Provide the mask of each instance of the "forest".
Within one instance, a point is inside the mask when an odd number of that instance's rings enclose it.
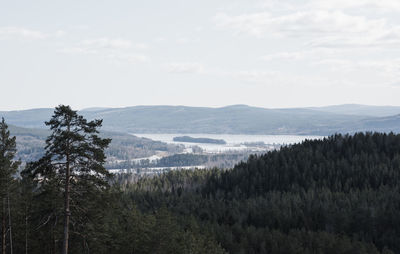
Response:
[[[179,142],[183,142],[200,143],[218,144],[226,144],[226,141],[221,139],[202,138],[196,138],[188,136],[179,136],[173,138],[173,141]]]
[[[112,140],[98,136],[101,120],[88,121],[67,106],[58,106],[47,124],[50,128],[50,134],[46,141],[45,154],[39,160],[29,163],[18,174],[19,162],[15,160],[16,140],[10,136],[4,118],[0,125],[0,175],[1,253],[355,253],[400,253],[400,135],[392,133],[357,133],[353,135],[336,134],[322,140],[309,140],[260,155],[254,155],[230,169],[204,169],[173,171],[156,176],[139,178],[129,174],[110,175],[104,167],[105,159],[104,150]]]

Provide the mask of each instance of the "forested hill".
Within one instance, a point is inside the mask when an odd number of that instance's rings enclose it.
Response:
[[[300,144],[284,147],[277,151],[272,151],[259,157],[251,155],[247,162],[239,164],[231,171],[224,173],[212,189],[218,192],[224,191],[227,196],[234,194],[246,197],[258,196],[271,191],[302,191],[327,189],[333,192],[341,192],[348,193],[352,191],[377,190],[383,187],[391,188],[400,187],[400,135],[371,133],[358,133],[353,136],[349,135],[335,135],[323,140],[308,140]]]
[[[82,110],[78,112],[89,119],[103,119],[104,130],[135,133],[217,133],[240,134],[297,134],[330,135],[334,133],[352,133],[358,131],[377,131],[388,132],[392,131],[400,132],[400,118],[396,115],[400,114],[400,107],[386,107],[355,105],[345,105],[315,108],[297,108],[273,109],[254,107],[243,105],[234,105],[218,108],[175,106],[138,106],[122,108],[95,108]],[[0,117],[4,116],[8,123],[24,127],[44,128],[44,121],[48,120],[52,113],[52,109],[32,109],[19,111],[0,111]]]
[[[140,158],[152,156],[159,152],[177,153],[182,151],[184,147],[158,141],[154,141],[150,139],[137,137],[133,135],[122,133],[106,131],[102,131],[100,135],[105,138],[111,138],[112,140],[109,146],[106,150],[107,160],[108,162],[119,161],[129,161],[135,158]],[[34,161],[40,158],[44,152],[45,142],[46,138],[50,135],[50,131],[46,129],[34,128],[26,128],[10,125],[9,128],[11,135],[16,136],[17,142],[17,152],[16,157],[23,162]]]
[[[143,211],[152,212],[165,205],[178,217],[193,216],[209,232],[213,232],[215,239],[230,253],[393,253],[400,253],[400,135],[373,133],[358,133],[354,135],[337,135],[321,140],[308,141],[283,148],[279,151],[273,151],[261,156],[251,156],[247,162],[239,164],[233,170],[205,172],[203,178],[199,177],[199,172],[172,172],[158,178],[143,180],[136,184],[127,187],[136,203]]]

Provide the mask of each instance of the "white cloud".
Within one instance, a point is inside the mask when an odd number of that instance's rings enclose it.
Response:
[[[75,46],[77,47],[66,47],[59,50],[57,51],[61,53],[72,54],[96,54],[97,52],[96,50],[92,50],[85,48]]]
[[[193,62],[189,63],[187,62],[185,63],[169,63],[165,65],[167,71],[170,73],[186,74],[195,73],[197,74],[204,73],[204,67],[202,64]]]
[[[21,27],[0,27],[0,39],[22,39],[35,40],[44,39],[48,37],[48,35],[40,31],[25,28]]]
[[[88,48],[100,48],[119,49],[127,49],[132,47],[132,42],[128,40],[120,39],[100,38],[96,38],[98,39],[88,39],[81,41],[81,45]]]
[[[269,54],[260,57],[261,60],[268,61],[291,61],[312,60],[317,60],[335,57],[340,54],[348,54],[349,50],[345,49],[329,48],[317,48],[311,47],[313,48],[303,50],[291,51],[286,51]]]
[[[378,60],[368,60],[362,61],[358,60],[338,59],[333,58],[331,59],[326,59],[314,62],[314,65],[324,65],[329,66],[331,70],[335,71],[344,72],[359,72],[368,73],[368,76],[379,76],[385,80],[400,79],[400,59]],[[366,76],[364,75],[358,75],[361,76]]]
[[[181,37],[177,39],[176,42],[176,43],[181,44],[185,44],[194,43],[198,42],[198,39],[186,37]]]
[[[301,83],[305,86],[310,86],[318,84],[319,85],[324,85],[320,82],[315,82],[316,78],[308,78],[300,75],[296,75],[291,73],[285,73],[281,71],[275,70],[241,70],[237,71],[228,71],[220,75],[229,77],[244,83],[252,84],[256,85],[274,87],[280,86],[281,87],[289,87],[296,86]]]
[[[247,70],[246,70],[235,72],[231,74],[233,77],[242,81],[254,83],[267,83],[276,84],[276,80],[279,79],[280,76],[278,72],[270,71]]]
[[[67,32],[63,30],[59,30],[55,32],[55,36],[60,38],[61,37],[65,36],[67,33]]]
[[[309,46],[316,47],[325,47],[336,48],[355,47],[359,48],[368,47],[373,47],[385,49],[397,49],[400,42],[400,27],[386,28],[388,29],[383,28],[380,30],[371,30],[367,32],[359,34],[347,35],[348,36],[340,34],[333,36],[327,36],[319,38],[313,39],[308,43]]]
[[[111,60],[115,60],[118,62],[128,62],[132,63],[143,62],[149,62],[150,60],[150,58],[148,56],[140,54],[135,54],[129,53],[125,54],[115,53],[111,53],[105,56],[105,57]]]
[[[382,8],[395,9],[400,7],[400,1],[374,1],[370,0],[356,1],[344,1],[349,4],[338,5],[336,1],[314,1],[306,3],[307,10],[301,7],[283,12],[266,11],[233,15],[225,13],[218,13],[214,18],[217,27],[233,31],[235,35],[242,34],[246,34],[262,38],[274,38],[298,40],[303,40],[304,46],[319,47],[343,48],[348,47],[383,47],[390,46],[397,49],[400,42],[400,26],[398,22],[394,22],[385,15],[375,15],[349,14],[347,8],[365,5],[376,5]],[[336,8],[337,5],[342,8]]]
[[[186,37],[183,37],[179,38],[175,41],[179,44],[186,44],[192,41],[190,40],[192,39],[190,39]]]
[[[148,48],[146,44],[139,43],[135,44],[132,41],[118,38],[114,39],[103,37],[104,38],[88,39],[84,40],[80,42],[75,46],[62,48],[59,52],[69,54],[76,54],[97,55],[109,60],[116,61],[128,62],[132,63],[137,62],[149,62],[149,57],[143,54],[135,52],[135,51],[147,49]]]
[[[400,10],[400,1],[396,0],[352,0],[354,1],[348,0],[338,0],[328,1],[314,0],[308,5],[313,8],[326,9],[346,9],[359,8],[357,9],[369,7],[376,11],[377,7],[378,9],[390,12],[392,11],[396,11]]]
[[[10,26],[6,26],[8,27],[0,27],[0,40],[5,40],[5,39],[9,40],[13,39],[26,40],[40,40],[52,38],[60,38],[66,35],[66,32],[63,30],[58,30],[55,32],[48,33],[37,30],[29,29],[29,28]]]
[[[274,15],[269,12],[262,12],[250,14],[245,14],[232,16],[225,13],[220,13],[216,15],[215,19],[219,27],[230,28],[238,32],[246,33],[257,36],[268,36],[272,35],[281,36],[292,36],[292,37],[336,34],[340,33],[351,34],[369,33],[371,31],[379,31],[385,28],[386,23],[384,19],[368,19],[362,16],[356,16],[348,15],[342,12],[338,11],[333,12],[320,10],[316,11],[296,12],[279,16]]]
[[[305,57],[305,52],[277,52],[279,53],[275,53],[267,55],[261,57],[261,59],[266,61],[281,60],[297,60],[301,59]]]

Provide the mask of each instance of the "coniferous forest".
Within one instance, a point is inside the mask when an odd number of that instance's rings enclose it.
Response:
[[[0,125],[0,179],[1,253],[283,253],[400,253],[400,135],[389,133],[357,133],[353,135],[337,134],[321,140],[312,140],[282,148],[260,156],[256,155],[228,170],[219,169],[174,171],[154,177],[138,178],[129,174],[110,175],[104,167],[105,160],[104,151],[112,141],[98,136],[102,120],[88,121],[67,106],[60,106],[55,109],[53,117],[47,122],[51,132],[46,142],[45,155],[37,161],[28,164],[17,174],[19,163],[15,157],[16,147],[15,138],[10,136],[4,118]]]

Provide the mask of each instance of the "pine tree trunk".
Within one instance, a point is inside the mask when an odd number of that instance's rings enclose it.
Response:
[[[28,212],[27,205],[25,202],[25,254],[28,254]]]
[[[6,254],[6,214],[5,209],[6,205],[5,202],[5,198],[3,198],[3,203],[2,220],[2,254]]]
[[[67,150],[66,161],[66,170],[65,189],[65,201],[64,208],[65,206],[64,225],[64,236],[62,253],[64,254],[68,254],[68,250],[69,230],[70,208],[69,205],[69,195],[70,195],[69,191],[70,173],[70,168],[69,153]],[[68,128],[69,130],[69,125]]]
[[[64,236],[62,253],[64,254],[68,254],[68,250],[69,232],[69,223],[70,215],[69,198],[70,192],[69,194],[70,173],[70,156],[69,152],[70,146],[69,142],[67,139],[66,158],[66,168],[65,189],[65,202],[64,207],[65,211],[64,220]],[[70,131],[70,122],[68,122],[67,127],[68,134]]]
[[[8,214],[9,224],[10,244],[10,254],[13,254],[13,249],[12,232],[11,215],[10,207],[10,203],[9,192],[7,193],[8,207]]]

